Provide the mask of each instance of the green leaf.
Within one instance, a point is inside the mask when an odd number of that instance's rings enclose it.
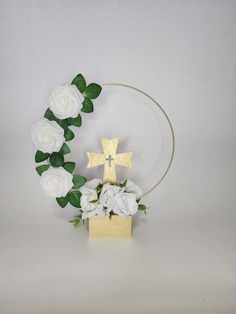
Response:
[[[35,162],[38,163],[43,161],[47,159],[49,159],[47,158],[51,155],[49,153],[45,153],[39,150],[38,150],[35,155]]]
[[[74,217],[74,219],[70,221],[68,221],[74,225],[74,227],[78,227],[80,223],[80,219],[81,221],[80,217],[76,217],[78,216]]]
[[[61,119],[57,119],[55,120],[59,125],[60,126],[65,130],[68,128],[69,123],[68,119],[64,119],[60,120]]]
[[[53,167],[59,167],[63,165],[64,161],[64,156],[59,152],[60,153],[55,152],[53,153],[52,153],[49,159],[50,163]]]
[[[148,208],[147,206],[143,204],[139,204],[138,206],[138,210],[143,211],[145,214],[146,216],[146,210],[147,212]]]
[[[85,92],[86,96],[90,98],[90,99],[94,99],[98,97],[100,95],[102,88],[101,86],[95,83],[92,83],[90,84],[86,87]]]
[[[47,171],[50,166],[51,165],[41,165],[37,167],[36,168],[37,173],[41,176],[42,173],[46,171]]]
[[[67,195],[64,197],[56,198],[58,204],[63,208],[66,206],[69,200],[68,195]]]
[[[75,207],[80,208],[80,201],[81,193],[78,191],[73,191],[69,193],[69,202]]]
[[[87,180],[85,177],[78,175],[74,175],[73,178],[73,180],[72,180],[74,184],[73,188],[77,189],[84,185]]]
[[[123,180],[120,184],[120,187],[125,187],[127,183],[127,179]]]
[[[73,125],[79,127],[82,125],[82,120],[80,114],[77,114],[79,115],[75,118],[70,118],[68,119],[69,125]]]
[[[138,210],[144,211],[148,209],[147,208],[146,205],[142,204],[139,204],[138,206]]]
[[[98,199],[99,198],[103,187],[103,184],[101,183],[97,185],[99,186],[96,187],[96,191],[98,195]]]
[[[70,150],[69,146],[65,143],[64,143],[61,148],[60,153],[64,155],[70,153],[71,150]]]
[[[64,131],[64,136],[66,141],[68,141],[72,140],[75,136],[73,132],[68,128],[67,127]]]
[[[76,218],[74,223],[74,227],[77,228],[79,226],[80,222],[80,218]]]
[[[89,113],[93,112],[93,110],[94,110],[92,101],[87,97],[86,96],[83,102],[83,106],[81,110],[82,112]]]
[[[96,204],[98,200],[97,199],[95,200],[89,201],[89,203],[94,204]]]
[[[46,112],[45,113],[44,117],[51,121],[56,121],[60,127],[61,126],[64,130],[65,129],[67,128],[69,124],[68,119],[60,119],[56,118],[52,111],[48,108]]]
[[[71,84],[76,85],[76,86],[82,94],[85,91],[86,87],[86,82],[82,74],[81,73],[77,75],[73,80]]]
[[[76,164],[75,162],[66,162],[63,164],[63,168],[69,172],[72,173],[74,171]]]
[[[51,121],[51,120],[55,120],[56,122],[57,119],[54,115],[50,108],[48,108],[45,113],[44,116],[46,118]]]

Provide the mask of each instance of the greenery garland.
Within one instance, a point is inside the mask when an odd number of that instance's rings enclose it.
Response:
[[[54,152],[50,154],[37,150],[35,156],[35,162],[40,163],[47,160],[47,164],[43,164],[36,167],[37,173],[41,176],[43,172],[48,170],[50,166],[55,167],[62,167],[69,172],[73,174],[73,181],[74,185],[67,195],[63,197],[56,198],[58,204],[63,208],[69,203],[75,207],[80,208],[80,201],[81,193],[77,190],[84,185],[87,180],[85,177],[74,173],[76,163],[71,161],[65,161],[64,155],[68,154],[71,151],[68,145],[64,143],[61,148],[59,152]],[[96,99],[100,95],[102,88],[99,84],[95,83],[91,83],[87,86],[84,76],[80,73],[73,79],[71,84],[76,86],[78,88],[79,92],[83,94],[84,98],[83,104],[81,111],[85,113],[90,113],[94,111],[94,108],[92,99]],[[80,114],[74,118],[60,119],[56,118],[52,111],[48,108],[43,116],[50,121],[55,121],[60,126],[64,129],[65,142],[71,141],[75,136],[73,132],[70,128],[70,126],[81,127],[82,125],[82,118]]]

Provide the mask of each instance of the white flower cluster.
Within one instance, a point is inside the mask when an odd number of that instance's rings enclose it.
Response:
[[[73,85],[64,85],[54,88],[49,97],[49,107],[57,119],[62,119],[73,118],[77,117],[81,109],[84,98],[78,89]],[[37,149],[45,153],[51,153],[60,151],[62,146],[65,141],[63,128],[58,125],[55,121],[50,121],[46,118],[42,118],[32,126],[31,133],[31,137],[32,141]]]
[[[49,97],[49,108],[57,119],[64,119],[77,117],[81,109],[84,98],[76,86],[72,85],[62,85],[53,89]],[[52,154],[54,152],[59,152],[61,149],[65,141],[64,130],[56,121],[50,121],[46,118],[42,118],[32,126],[31,133],[31,139],[37,149],[44,153]],[[74,176],[62,167],[55,168],[51,166],[48,170],[42,173],[40,180],[43,189],[48,196],[55,197],[65,197],[74,185],[72,180]]]
[[[80,188],[80,191],[82,195],[80,200],[82,213],[82,220],[96,215],[103,216],[109,216],[112,212],[120,216],[125,216],[132,215],[136,213],[138,209],[137,199],[143,194],[140,188],[130,180],[126,180],[124,185],[113,185],[108,183],[101,185],[101,181],[98,179],[93,179]],[[98,189],[100,185],[102,189]]]

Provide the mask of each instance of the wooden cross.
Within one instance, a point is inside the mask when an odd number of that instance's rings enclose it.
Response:
[[[101,142],[103,149],[103,154],[99,153],[87,152],[87,154],[89,161],[87,167],[89,168],[97,166],[104,165],[104,168],[103,183],[107,183],[108,182],[112,183],[116,183],[116,165],[124,166],[127,167],[131,167],[131,164],[132,152],[122,153],[116,154],[118,144],[119,140],[118,138],[110,139],[103,138],[102,137]]]

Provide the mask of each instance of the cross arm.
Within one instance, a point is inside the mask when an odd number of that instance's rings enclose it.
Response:
[[[104,154],[95,153],[91,152],[87,152],[88,159],[88,163],[87,167],[89,168],[102,165],[105,163],[105,158]]]
[[[124,166],[126,167],[130,167],[128,168],[132,167],[131,160],[133,153],[134,152],[128,152],[126,153],[120,153],[115,156],[115,163],[118,165]]]

